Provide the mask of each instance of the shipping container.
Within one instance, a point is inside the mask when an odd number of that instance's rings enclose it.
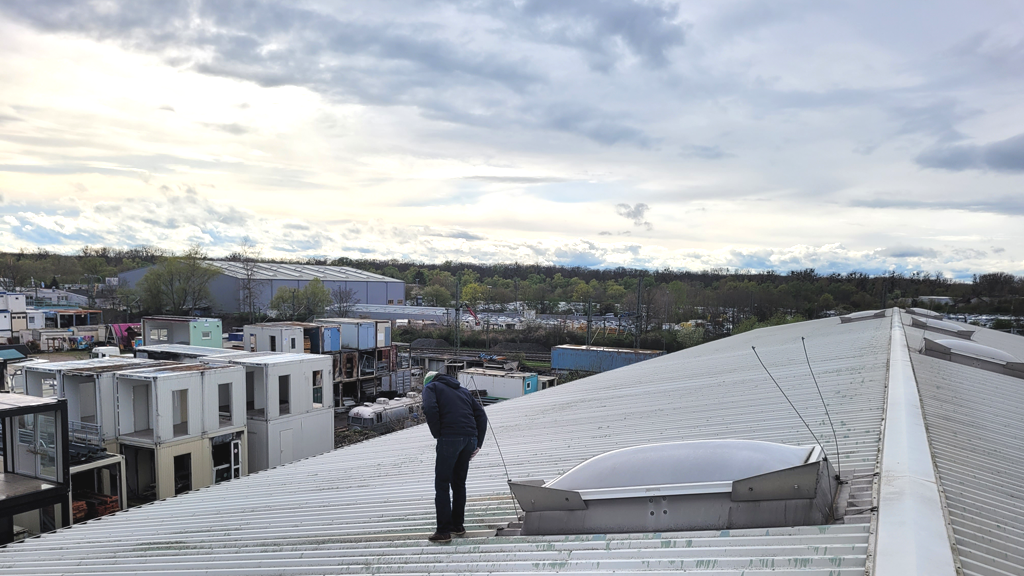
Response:
[[[613,348],[576,345],[561,345],[552,348],[551,367],[556,370],[592,372],[596,373],[608,371],[663,355],[663,351],[639,349]]]
[[[381,390],[387,392],[394,392],[398,394],[405,394],[411,390],[412,380],[411,370],[400,370],[383,376],[381,380]]]
[[[360,350],[371,350],[377,347],[377,332],[376,323],[372,320],[338,319],[330,318],[332,319],[321,319],[323,323],[337,326],[340,330],[340,348]]]
[[[472,391],[478,391],[490,398],[503,399],[517,398],[535,392],[539,390],[537,373],[509,372],[479,368],[469,368],[459,372],[458,379],[462,386]]]

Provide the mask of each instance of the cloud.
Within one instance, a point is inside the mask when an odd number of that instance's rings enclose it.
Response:
[[[875,253],[879,256],[887,258],[895,258],[899,259],[912,258],[936,258],[939,253],[933,249],[924,247],[902,246],[897,246],[876,250]]]
[[[1024,215],[1024,199],[1020,196],[994,197],[977,196],[946,199],[936,199],[920,200],[908,195],[893,194],[888,196],[878,196],[869,198],[855,199],[848,202],[849,206],[881,209],[881,210],[894,208],[937,211],[950,210],[1018,216]]]
[[[592,67],[599,70],[609,70],[628,53],[639,58],[651,67],[660,68],[669,65],[668,53],[685,42],[684,27],[679,21],[679,6],[674,5],[612,0],[568,0],[553,2],[542,0],[526,0],[519,2],[492,1],[484,4],[486,10],[491,10],[504,21],[516,24],[515,30],[520,34],[528,34],[531,39],[571,47],[584,53]]]
[[[613,234],[612,232],[608,231],[601,231],[597,233],[599,234],[597,235],[604,236],[612,236]]]
[[[653,225],[645,220],[645,216],[650,207],[646,204],[642,203],[638,203],[630,207],[630,205],[625,203],[620,203],[615,206],[618,215],[633,221],[634,226],[644,227],[648,230],[653,230]]]
[[[967,144],[936,146],[927,149],[916,158],[916,162],[923,167],[953,171],[976,170],[987,170],[999,172],[1015,173],[1024,172],[1024,133],[1007,139],[981,145]]]
[[[724,151],[716,145],[711,146],[697,145],[689,145],[683,147],[682,154],[684,156],[711,160],[734,156],[735,155]]]
[[[242,135],[250,132],[250,128],[237,123],[201,123],[203,126],[235,135]]]

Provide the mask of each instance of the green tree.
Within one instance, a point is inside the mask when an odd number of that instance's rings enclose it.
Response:
[[[432,284],[426,287],[423,291],[423,299],[425,304],[431,306],[451,306],[452,297],[448,290],[441,286]]]
[[[323,317],[332,300],[330,293],[323,283],[319,278],[314,278],[302,289],[302,293],[306,316],[317,317]]]
[[[139,288],[145,308],[152,311],[193,315],[195,311],[209,307],[212,303],[209,287],[210,282],[219,274],[220,270],[205,263],[207,255],[200,245],[195,244],[182,255],[167,258],[150,268],[139,282]]]
[[[486,287],[478,283],[472,282],[461,287],[461,297],[463,301],[473,305],[483,300],[486,292]]]
[[[315,278],[302,288],[280,287],[271,299],[268,307],[273,311],[275,318],[283,320],[305,320],[318,316],[323,316],[332,300],[331,295],[319,278]]]

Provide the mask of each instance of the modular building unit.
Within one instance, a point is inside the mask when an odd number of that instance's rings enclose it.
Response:
[[[371,320],[360,320],[340,318],[326,318],[319,321],[326,324],[339,326],[340,332],[340,345],[341,349],[370,350],[378,347],[377,324]]]
[[[223,354],[231,351],[227,349],[177,344],[161,344],[146,346],[137,346],[135,350],[135,358],[147,358],[157,360],[165,360],[189,363],[195,363],[205,357]]]
[[[142,318],[142,327],[143,345],[172,344],[178,344],[218,348],[223,348],[222,335],[223,330],[221,320],[214,318],[199,318],[180,316],[155,316]]]
[[[27,364],[22,368],[26,395],[38,397],[48,397],[55,396],[67,399],[69,424],[73,440],[89,444],[92,439],[111,453],[117,453],[115,374],[119,371],[158,366],[166,364],[144,359],[108,357],[74,361],[32,364]]]
[[[404,394],[410,391],[412,386],[412,373],[410,369],[403,369],[382,376],[381,381],[381,390],[387,392],[393,392],[397,394]]]
[[[663,355],[663,351],[639,349],[630,349],[575,345],[560,345],[552,348],[551,367],[555,370],[593,372],[601,372],[608,371]]]
[[[243,347],[246,352],[279,352],[302,353],[304,349],[304,333],[303,328],[291,323],[264,323],[245,326],[243,330]]]
[[[26,295],[22,293],[0,292],[0,310],[5,310],[17,313],[24,313],[27,311],[26,300]]]
[[[116,376],[117,411],[117,442],[126,459],[128,493],[131,503],[141,503],[170,497],[183,492],[239,477],[248,473],[246,449],[245,372],[242,367],[224,364],[177,364],[119,372]]]
[[[331,356],[315,354],[238,352],[205,359],[210,363],[226,363],[241,367],[245,370],[247,433],[249,471],[255,472],[326,452],[334,449],[334,405],[331,390],[333,378],[333,360]]]
[[[468,368],[459,372],[458,379],[462,386],[472,391],[486,392],[486,396],[498,399],[508,399],[520,397],[535,392],[539,390],[537,373],[509,372],[479,368]]]

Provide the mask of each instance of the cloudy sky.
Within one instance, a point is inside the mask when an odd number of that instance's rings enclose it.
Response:
[[[214,255],[227,254],[248,236],[268,255],[546,262],[577,265],[847,271],[924,270],[959,277],[985,271],[1024,271],[1024,2],[733,1],[699,2],[596,0],[337,1],[3,0],[0,11],[0,248],[74,251],[85,245],[153,245],[176,251],[199,241]]]

